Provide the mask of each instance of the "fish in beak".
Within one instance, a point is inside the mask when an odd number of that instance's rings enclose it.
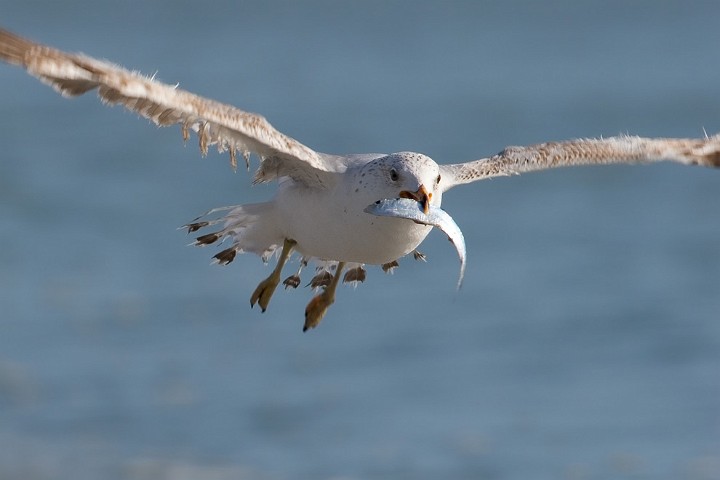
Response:
[[[420,186],[416,192],[412,192],[404,190],[399,193],[399,197],[402,198],[411,199],[421,203],[425,214],[428,214],[432,197],[432,193],[428,192],[424,185],[420,185]]]

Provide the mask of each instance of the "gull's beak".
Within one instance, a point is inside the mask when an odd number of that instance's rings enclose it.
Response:
[[[404,190],[399,193],[400,198],[412,199],[422,204],[424,213],[428,214],[430,206],[430,202],[432,198],[432,193],[428,192],[424,185],[420,185],[419,189],[415,192],[411,192]]]

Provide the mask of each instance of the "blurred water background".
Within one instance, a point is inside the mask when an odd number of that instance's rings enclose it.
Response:
[[[79,479],[718,479],[720,468],[720,172],[668,164],[567,169],[483,182],[451,191],[442,204],[464,230],[470,253],[464,288],[456,293],[457,258],[442,234],[433,233],[424,246],[427,265],[406,258],[392,277],[374,267],[360,288],[344,287],[319,329],[300,333],[309,290],[278,291],[266,314],[249,308],[249,294],[269,270],[257,257],[241,256],[227,269],[209,265],[215,250],[188,248],[189,239],[176,228],[211,207],[269,199],[275,187],[251,187],[251,174],[230,171],[226,157],[213,152],[202,160],[193,140],[185,147],[178,128],[158,129],[122,110],[105,108],[91,95],[70,102],[16,68],[1,65],[0,74],[0,479]],[[307,2],[134,1],[0,1],[0,25],[63,49],[105,58],[267,117],[278,129],[321,151],[335,153],[415,150],[446,164],[490,155],[507,145],[615,134],[692,137],[720,131],[720,3],[711,1]]]

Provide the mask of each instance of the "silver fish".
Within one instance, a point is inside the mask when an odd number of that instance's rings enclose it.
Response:
[[[460,262],[460,272],[457,287],[459,289],[462,283],[464,275],[466,254],[466,248],[464,238],[462,232],[451,216],[439,207],[430,206],[428,214],[424,213],[422,204],[414,200],[402,198],[396,199],[386,199],[380,200],[370,205],[364,209],[365,212],[377,216],[401,218],[412,220],[417,223],[437,227],[446,234],[457,250]]]

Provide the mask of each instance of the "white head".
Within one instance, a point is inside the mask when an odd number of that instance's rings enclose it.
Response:
[[[411,152],[399,152],[378,158],[364,165],[355,178],[355,188],[357,193],[361,189],[374,196],[373,201],[389,198],[409,198],[423,203],[426,213],[430,205],[440,207],[442,197],[442,189],[440,185],[442,181],[438,164],[430,158],[422,154]],[[372,184],[367,181],[367,177],[374,178]],[[373,191],[368,191],[371,187]]]

